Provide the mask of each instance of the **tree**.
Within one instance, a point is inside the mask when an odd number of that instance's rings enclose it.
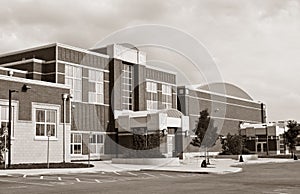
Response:
[[[190,144],[197,147],[202,147],[207,148],[211,147],[215,144],[217,137],[218,139],[217,127],[214,127],[214,123],[212,119],[210,119],[209,114],[207,109],[204,110],[200,112],[200,116],[196,127],[193,131],[195,132],[196,137],[192,139],[191,143]]]
[[[221,144],[222,144],[223,154],[230,154],[237,155],[242,153],[243,149],[243,145],[244,143],[243,138],[242,136],[237,134],[233,135],[232,135],[229,133],[228,133],[226,138],[222,139]]]
[[[295,148],[295,146],[299,138],[297,138],[300,133],[300,128],[299,124],[295,121],[289,120],[287,126],[289,129],[284,134],[285,142],[286,140],[286,145],[288,145],[290,151],[292,155],[293,155]]]

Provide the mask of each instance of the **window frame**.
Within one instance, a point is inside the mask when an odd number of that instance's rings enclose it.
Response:
[[[94,104],[104,104],[104,72],[102,71],[89,69],[89,83],[93,83],[95,84],[94,88],[95,90],[94,92],[90,91],[88,93],[88,99],[89,103]],[[97,77],[97,73],[99,73],[99,78]],[[99,86],[101,87],[100,91],[98,87]],[[93,74],[95,74],[95,77],[93,77]],[[99,99],[98,101],[98,96],[100,96]]]
[[[55,109],[50,109],[36,108],[35,111],[35,137],[40,138],[48,138],[48,126],[54,126],[54,135],[51,135],[50,138],[57,138],[57,123],[58,125],[57,110]],[[44,113],[44,121],[37,121],[37,112],[39,111],[43,111]],[[37,135],[37,125],[44,125],[44,129],[43,130],[44,134],[42,135]],[[48,120],[48,116],[50,113],[54,113],[54,117],[55,121],[54,122],[50,121],[46,121]]]
[[[82,151],[83,145],[82,141],[83,141],[82,137],[82,133],[71,133],[70,136],[71,134],[70,141],[70,154],[75,156],[82,155]],[[80,141],[81,139],[80,143],[74,142],[74,135],[79,135],[80,137]],[[80,145],[80,153],[74,153],[74,150],[76,149],[74,149],[77,144],[77,146]]]
[[[65,85],[69,86],[71,88],[70,90],[71,94],[75,97],[71,100],[81,102],[82,100],[82,94],[83,90],[82,85],[82,67],[78,67],[73,65],[65,64]],[[80,87],[79,85],[79,89],[77,88],[78,84],[77,86],[75,83],[79,83]],[[71,81],[71,84],[69,84],[67,80]],[[68,73],[72,72],[71,73],[71,74]]]

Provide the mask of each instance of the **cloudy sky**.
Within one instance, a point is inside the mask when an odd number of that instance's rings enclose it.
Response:
[[[58,42],[85,48],[89,48],[102,39],[117,30],[136,25],[147,24],[158,24],[170,26],[184,31],[199,40],[210,51],[217,63],[224,81],[235,84],[247,91],[256,101],[260,100],[267,104],[268,112],[268,121],[294,119],[300,121],[300,44],[300,1],[294,0],[252,0],[191,0],[187,1],[173,0],[147,0],[143,1],[139,0],[61,0],[0,0],[0,53],[27,48],[47,43]]]

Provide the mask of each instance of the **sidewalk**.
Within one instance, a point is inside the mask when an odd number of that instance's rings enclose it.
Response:
[[[150,171],[164,171],[175,172],[196,173],[211,174],[209,173],[217,174],[236,173],[242,171],[242,165],[255,164],[271,163],[294,162],[298,162],[291,159],[267,159],[263,158],[265,159],[252,160],[241,163],[236,160],[228,159],[210,159],[210,165],[206,168],[201,168],[200,166],[201,160],[196,159],[191,162],[187,163],[182,163],[178,166],[166,166],[144,165],[116,164],[112,164],[111,161],[94,161],[90,162],[95,166],[92,168],[80,168],[58,169],[20,169],[4,170],[0,170],[0,176],[19,175],[34,175],[57,174],[85,173],[110,172],[135,171],[145,170]]]

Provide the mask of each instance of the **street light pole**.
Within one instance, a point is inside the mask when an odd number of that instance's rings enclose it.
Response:
[[[268,136],[268,127],[266,123],[265,125],[262,126],[265,126],[266,138],[266,154],[269,155],[269,149]]]
[[[10,90],[9,88],[9,115],[8,130],[8,168],[10,168],[11,164],[11,140],[12,124],[12,93],[17,92],[19,91],[15,90]]]

